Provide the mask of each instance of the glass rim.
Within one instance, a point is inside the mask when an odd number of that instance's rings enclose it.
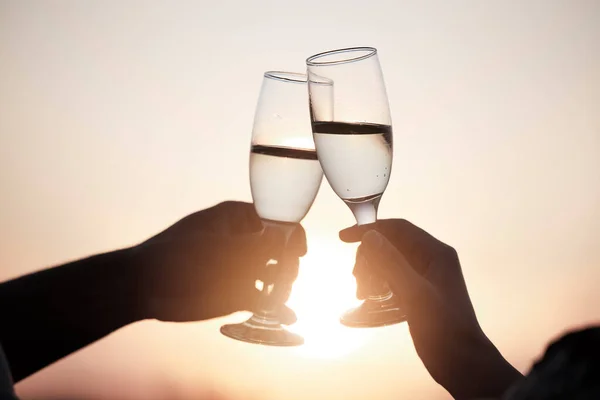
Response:
[[[344,64],[363,60],[375,56],[377,53],[377,49],[373,47],[367,47],[364,46],[360,47],[354,47],[338,49],[319,53],[311,56],[306,59],[306,64],[309,66],[326,66]],[[315,61],[321,58],[342,53],[353,53],[355,52],[366,52],[366,54],[361,55],[354,57],[347,58],[339,60],[327,61]]]
[[[267,71],[264,73],[264,77],[270,79],[286,82],[294,83],[307,84],[308,80],[307,74],[295,72],[279,71]]]

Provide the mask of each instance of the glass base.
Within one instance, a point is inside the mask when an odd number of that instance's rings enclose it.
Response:
[[[406,321],[406,315],[399,306],[396,297],[392,295],[382,300],[367,299],[358,307],[347,311],[341,316],[340,321],[345,326],[358,328],[363,327],[378,327],[390,325]]]
[[[304,344],[304,340],[302,336],[291,332],[285,329],[278,321],[271,319],[258,317],[254,315],[249,319],[243,323],[223,325],[220,330],[223,335],[234,339],[250,343],[274,346],[298,346]]]

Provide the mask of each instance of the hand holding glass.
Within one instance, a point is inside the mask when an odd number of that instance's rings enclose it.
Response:
[[[256,210],[263,222],[264,229],[279,229],[289,238],[297,225],[305,216],[311,207],[321,185],[323,173],[317,158],[311,131],[307,98],[307,77],[303,74],[270,71],[264,74],[263,82],[255,115],[250,154],[250,180],[253,199]],[[227,336],[247,342],[281,346],[301,345],[304,341],[302,337],[283,328],[277,314],[278,306],[287,299],[292,283],[276,278],[274,283],[263,285],[260,302],[253,316],[244,323],[226,325],[221,328],[221,332]],[[283,256],[274,262],[280,270],[289,266],[279,264],[286,262]]]
[[[312,129],[319,160],[327,180],[335,192],[351,210],[359,226],[376,222],[379,203],[390,179],[393,156],[393,141],[390,111],[382,73],[375,48],[361,47],[330,51],[309,57],[307,63]],[[377,327],[405,321],[405,317],[387,283],[371,276],[368,297],[361,306],[345,313],[341,318],[342,324],[353,327]],[[323,90],[323,80],[331,82],[332,90]]]

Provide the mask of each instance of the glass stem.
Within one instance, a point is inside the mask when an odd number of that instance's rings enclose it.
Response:
[[[377,221],[377,211],[380,199],[378,196],[377,198],[362,202],[355,202],[345,201],[348,206],[352,212],[357,222],[357,226],[369,224],[373,223]]]
[[[381,196],[361,202],[354,202],[346,201],[346,202],[355,217],[358,226],[375,223],[377,220],[377,212]],[[385,301],[392,297],[392,293],[386,281],[371,275],[369,285],[369,291],[371,294],[367,296],[367,299],[373,301]]]
[[[285,267],[282,263],[286,260],[283,252],[278,260],[269,260],[266,265],[266,268],[274,268],[273,266],[277,265],[268,280],[263,285],[256,309],[252,318],[256,320],[260,320],[263,323],[274,323],[279,324],[278,312],[278,308],[286,302],[292,287],[292,282],[288,282],[282,279],[282,273]],[[283,250],[284,253],[291,236],[296,228],[295,224],[289,224],[263,220],[263,225],[265,229],[279,229],[285,236],[285,240]]]

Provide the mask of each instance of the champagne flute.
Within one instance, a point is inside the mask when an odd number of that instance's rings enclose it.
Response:
[[[307,101],[307,78],[305,74],[275,71],[269,71],[264,74],[262,86],[255,114],[250,153],[250,183],[255,208],[262,221],[264,229],[278,229],[289,239],[297,225],[306,215],[314,202],[322,181],[323,173],[317,158],[310,123]],[[273,283],[264,282],[259,302],[253,315],[244,323],[224,325],[221,329],[222,334],[235,339],[252,343],[279,346],[292,346],[304,344],[303,337],[284,329],[278,316],[278,308],[286,301],[291,289],[292,282],[282,280],[283,271],[291,265],[275,265],[277,273]],[[277,260],[271,260],[266,266],[273,269],[272,264],[286,263],[284,254]]]
[[[309,97],[313,135],[319,160],[327,180],[335,192],[351,210],[359,226],[376,222],[379,203],[390,179],[393,156],[393,142],[391,116],[382,72],[375,47],[357,47],[329,51],[311,56],[306,60],[309,85]],[[405,315],[386,282],[372,276],[368,284],[366,300],[357,308],[347,311],[341,318],[341,324],[352,327],[377,327],[405,321]],[[323,91],[318,82],[325,79],[333,82],[332,94]]]

